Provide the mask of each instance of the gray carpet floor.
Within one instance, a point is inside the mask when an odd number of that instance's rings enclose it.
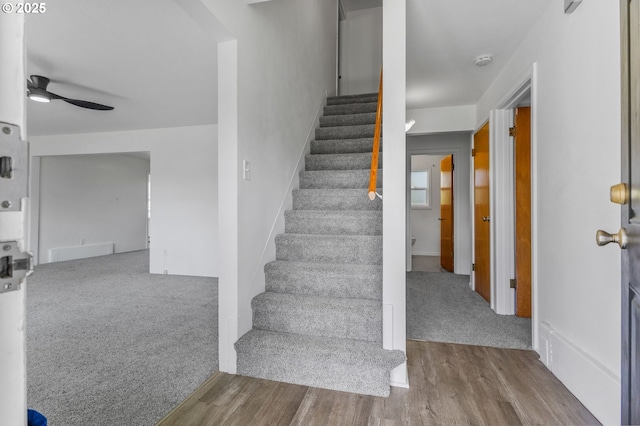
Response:
[[[425,272],[407,272],[407,339],[520,349],[531,349],[531,319],[499,315],[494,312],[483,298],[469,288],[469,276],[449,273]]]
[[[412,271],[433,272],[446,272],[440,265],[440,256],[432,256],[412,255]]]
[[[148,274],[148,254],[147,250],[37,266],[27,285],[27,356],[28,406],[41,412],[47,417],[51,426],[66,425],[153,425],[192,392],[218,368],[217,309],[217,279]]]

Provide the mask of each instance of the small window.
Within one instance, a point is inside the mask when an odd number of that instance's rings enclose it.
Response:
[[[411,171],[411,204],[412,208],[423,209],[427,209],[431,208],[430,203],[430,170],[423,171]]]

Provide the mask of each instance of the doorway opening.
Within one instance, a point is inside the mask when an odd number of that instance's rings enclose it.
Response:
[[[32,201],[31,218],[31,243],[35,265],[146,249],[148,238],[150,152],[127,152],[119,153],[81,154],[34,157],[32,163],[31,196]]]
[[[454,195],[453,182],[454,162],[452,153],[434,155],[427,155],[421,154],[411,155],[411,169],[410,173],[411,193],[410,201],[411,243],[411,270],[415,271],[436,272],[454,272],[454,256],[453,237],[454,233],[453,206]]]
[[[453,272],[448,272],[438,263],[439,272],[419,271],[413,269],[414,259],[407,260],[407,339],[520,349],[531,349],[531,320],[513,315],[498,315],[484,299],[474,291],[472,284],[473,212],[473,190],[471,145],[473,140],[471,132],[460,133],[407,136],[407,169],[409,175],[412,169],[416,172],[416,159],[423,155],[431,162],[427,163],[431,171],[431,207],[433,211],[435,199],[443,200],[446,189],[435,185],[433,176],[441,161],[451,155],[453,166],[452,175],[453,237]],[[411,198],[418,199],[418,192],[412,197],[411,176],[407,176],[407,241],[410,246],[412,231],[416,240],[413,246],[414,255],[419,254],[418,237],[415,233],[416,209],[409,205]],[[436,219],[442,217],[439,210]]]
[[[490,117],[490,127],[489,158],[490,166],[489,177],[491,190],[490,211],[491,246],[490,251],[490,284],[491,288],[489,301],[493,310],[500,315],[517,315],[524,318],[533,318],[532,333],[532,343],[535,342],[535,220],[535,139],[532,132],[535,115],[532,98],[532,76],[528,76],[500,105],[498,109],[492,111]]]

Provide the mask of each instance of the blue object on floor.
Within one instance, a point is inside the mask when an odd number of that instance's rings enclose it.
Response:
[[[47,418],[36,410],[28,409],[28,426],[47,426]]]

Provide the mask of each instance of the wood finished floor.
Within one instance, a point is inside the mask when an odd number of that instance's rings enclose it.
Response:
[[[432,342],[407,341],[407,348],[410,389],[393,388],[389,398],[373,397],[256,379],[217,372],[192,395],[160,422],[157,426],[220,425],[468,425],[558,425],[575,425],[600,424],[589,412],[544,366],[533,351],[503,349]]]

